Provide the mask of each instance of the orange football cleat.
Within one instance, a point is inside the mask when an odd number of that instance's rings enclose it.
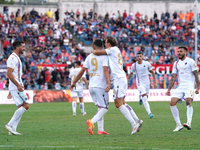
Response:
[[[93,130],[94,126],[91,120],[87,120],[87,122],[86,122],[88,126],[88,131],[92,136],[93,134]]]
[[[97,134],[101,135],[104,134],[110,134],[105,131],[102,131],[98,130]]]

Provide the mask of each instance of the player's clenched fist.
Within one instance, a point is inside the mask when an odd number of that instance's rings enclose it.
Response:
[[[170,92],[169,89],[166,93],[167,96],[170,96]]]

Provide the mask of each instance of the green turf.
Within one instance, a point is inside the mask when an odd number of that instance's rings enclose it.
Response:
[[[140,132],[133,135],[131,135],[131,126],[121,113],[121,112],[114,107],[114,103],[110,103],[110,107],[108,113],[104,116],[105,130],[111,134],[109,135],[97,135],[97,126],[95,123],[94,135],[90,135],[87,130],[86,120],[91,119],[96,112],[97,108],[93,103],[85,103],[86,116],[81,116],[79,104],[77,106],[77,116],[73,118],[72,113],[71,103],[43,103],[31,104],[29,109],[23,116],[18,128],[18,132],[23,133],[23,136],[9,136],[6,130],[4,130],[4,126],[10,119],[16,109],[15,105],[0,105],[0,150],[9,149],[27,149],[25,150],[34,149],[76,149],[80,150],[87,149],[135,149],[180,149],[200,149],[200,102],[193,102],[194,112],[191,132],[184,128],[182,131],[173,133],[172,131],[175,127],[175,123],[170,111],[169,102],[149,102],[155,118],[150,119],[145,110],[143,105],[140,106],[138,102],[133,103],[128,103],[133,107],[139,118],[143,120],[144,122],[143,126]],[[186,110],[185,103],[181,104],[177,104],[180,112],[180,116],[182,123],[186,122]]]

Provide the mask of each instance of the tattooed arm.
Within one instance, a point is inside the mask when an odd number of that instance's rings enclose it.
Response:
[[[172,76],[172,77],[170,81],[170,82],[167,93],[165,94],[168,96],[170,96],[170,91],[174,84],[177,74],[173,73]]]
[[[196,89],[195,93],[198,94],[199,92],[199,87],[200,83],[197,70],[194,70],[193,72],[195,79],[196,85]]]

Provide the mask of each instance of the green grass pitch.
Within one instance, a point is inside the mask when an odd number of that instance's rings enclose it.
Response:
[[[185,128],[181,131],[173,133],[172,131],[175,127],[175,123],[170,110],[169,102],[150,102],[151,109],[155,117],[151,119],[149,118],[143,105],[141,106],[136,102],[130,102],[129,104],[135,111],[139,118],[143,120],[144,122],[143,126],[139,133],[131,136],[131,126],[118,109],[115,108],[114,103],[110,103],[109,110],[104,119],[104,129],[111,134],[107,135],[97,135],[97,124],[95,124],[94,135],[89,135],[87,128],[86,120],[91,119],[98,109],[93,103],[85,103],[86,116],[82,116],[79,108],[79,104],[77,104],[77,116],[73,118],[71,103],[37,103],[31,104],[29,110],[24,114],[18,127],[17,131],[23,134],[22,136],[9,136],[7,131],[4,129],[4,125],[8,122],[16,109],[15,105],[0,105],[0,150],[5,150],[10,149],[19,150],[23,149],[27,150],[32,149],[54,149],[52,150],[61,149],[71,149],[82,150],[89,149],[93,150],[100,149],[122,149],[126,150],[149,149],[157,150],[161,149],[165,150],[178,149],[185,149],[189,150],[194,149],[200,149],[200,102],[193,102],[194,112],[192,126],[192,130],[190,131]],[[186,110],[185,101],[181,104],[177,104],[179,109],[182,124],[186,122]]]

